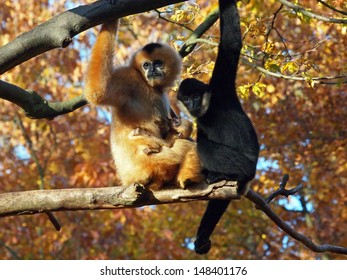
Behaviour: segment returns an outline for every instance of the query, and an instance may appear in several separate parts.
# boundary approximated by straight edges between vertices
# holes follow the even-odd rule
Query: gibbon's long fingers
[[[118,29],[118,19],[113,22],[109,22],[102,25],[101,29],[97,37],[96,42],[92,50],[91,56],[85,79],[85,91],[84,93],[87,100],[92,103],[98,105],[107,105],[107,94],[106,90],[112,74],[113,68],[113,60],[117,29]]]

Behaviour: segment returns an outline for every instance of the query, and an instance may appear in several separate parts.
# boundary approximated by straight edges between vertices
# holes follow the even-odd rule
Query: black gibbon
[[[178,93],[178,98],[186,107],[192,116],[197,118],[197,144],[202,166],[202,171],[208,183],[214,183],[222,180],[237,181],[239,194],[244,194],[249,181],[254,178],[259,154],[259,146],[256,132],[250,120],[244,111],[237,96],[235,83],[239,58],[242,44],[239,16],[235,0],[219,0],[221,37],[219,45],[217,58],[210,83],[207,85],[195,79],[186,79],[181,83]],[[227,208],[230,202],[229,200],[210,200],[197,232],[195,244],[195,251],[199,254],[205,254],[210,250],[211,244],[210,237],[216,225]]]
[[[178,138],[172,143],[167,144],[165,139],[170,133],[172,126],[165,100],[165,92],[175,81],[181,70],[181,59],[176,51],[166,44],[152,43],[145,46],[133,54],[127,66],[113,67],[113,56],[118,26],[118,21],[103,24],[92,51],[89,66],[86,74],[84,95],[91,104],[110,106],[112,112],[111,135],[111,149],[115,164],[118,177],[123,185],[129,185],[136,182],[152,189],[159,189],[162,185],[178,183],[180,187],[185,188],[188,183],[200,182],[204,179],[201,174],[200,163],[195,143],[188,140]],[[137,129],[149,132],[151,136],[136,134]],[[151,150],[160,152],[150,153]]]

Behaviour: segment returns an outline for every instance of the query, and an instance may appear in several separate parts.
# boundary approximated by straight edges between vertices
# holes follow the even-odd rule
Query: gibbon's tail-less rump
[[[169,113],[165,95],[167,89],[173,85],[181,70],[181,59],[177,52],[168,45],[156,43],[148,44],[133,54],[130,59],[128,65],[113,67],[113,59],[118,21],[103,24],[93,48],[88,69],[86,74],[84,95],[91,104],[110,106],[112,113],[111,136],[111,148],[118,176],[124,186],[135,183],[139,183],[156,190],[166,183],[174,184],[178,182],[181,187],[185,188],[188,182],[200,182],[203,178],[200,172],[200,163],[196,148],[196,144],[186,139],[175,139],[171,141],[165,141],[172,128],[172,124],[168,117]],[[145,131],[146,133],[136,133],[136,131]]]
[[[239,194],[244,194],[249,181],[254,178],[259,154],[259,146],[257,136],[252,123],[244,111],[237,96],[235,83],[239,58],[242,44],[239,16],[235,0],[219,0],[221,37],[219,45],[217,58],[209,85],[195,79],[186,79],[181,83],[178,93],[178,98],[185,106],[192,116],[197,118],[197,139],[198,153],[201,159],[202,169],[208,183],[214,183],[222,180],[237,181]],[[195,243],[195,251],[200,254],[208,253],[211,246],[210,237],[215,227],[230,203],[230,200],[210,200],[199,226]]]

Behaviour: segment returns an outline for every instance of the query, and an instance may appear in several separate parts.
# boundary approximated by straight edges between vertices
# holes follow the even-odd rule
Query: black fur
[[[211,95],[209,106],[205,114],[197,118],[197,145],[207,183],[212,183],[224,180],[238,181],[240,195],[245,191],[247,183],[254,178],[259,154],[259,145],[255,130],[250,120],[244,111],[237,96],[235,83],[239,58],[242,44],[239,16],[235,0],[219,0],[221,37],[217,58],[210,83],[207,85],[195,79],[184,80],[179,89],[178,98],[182,101],[193,94],[204,94],[207,90]],[[211,246],[210,237],[216,225],[227,208],[230,202],[229,200],[210,200],[198,229],[195,244],[195,251],[200,254],[204,254],[208,252]]]
[[[148,44],[143,47],[143,51],[148,52],[146,53],[151,54],[155,49],[163,47],[162,46],[162,44],[158,43],[152,43]]]

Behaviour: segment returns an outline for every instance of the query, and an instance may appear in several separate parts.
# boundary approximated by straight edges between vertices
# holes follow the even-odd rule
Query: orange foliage
[[[288,76],[286,80],[268,73],[262,73],[242,61],[237,81],[246,111],[254,122],[262,146],[261,162],[253,188],[265,195],[274,190],[285,172],[290,175],[289,185],[305,184],[302,193],[289,199],[278,199],[271,203],[281,217],[292,224],[296,230],[319,242],[347,246],[347,149],[347,87],[338,80],[331,80],[332,84],[319,84],[315,78],[347,75],[346,26],[302,18],[286,7],[273,16],[280,6],[276,1],[249,0],[240,3],[244,43],[243,58],[250,63],[257,64],[267,71]],[[289,238],[253,207],[246,199],[233,202],[213,236],[213,248],[208,256],[196,256],[191,249],[193,238],[205,206],[204,202],[112,211],[61,212],[56,214],[63,227],[58,234],[44,215],[9,217],[0,220],[0,255],[5,259],[202,259],[310,259],[321,258],[342,259],[340,255],[316,254]],[[116,184],[115,172],[109,150],[108,111],[87,106],[67,115],[60,116],[51,121],[27,119],[14,104],[0,99],[0,191],[5,192],[43,188],[97,187]],[[70,99],[82,93],[82,82],[95,30],[90,30],[77,36],[68,48],[47,52],[26,62],[3,75],[2,79],[27,89],[33,89],[47,99],[57,101]],[[158,18],[156,11],[148,14],[132,16],[121,27],[116,58],[118,63],[124,63],[132,52],[150,41],[163,40],[179,47],[190,34],[188,29]],[[25,2],[0,0],[0,34],[0,45],[4,45],[20,34],[31,29],[66,9],[65,1],[31,1]],[[193,76],[204,81],[209,81],[216,55],[216,46],[201,43],[184,61],[183,77]],[[173,14],[161,14],[165,18],[186,24],[194,30],[216,5],[216,1],[197,0],[197,7],[189,2],[175,5]],[[330,11],[313,0],[298,2],[319,14],[331,16]],[[202,38],[218,43],[219,34],[218,25],[214,25]],[[345,1],[327,1],[337,8],[346,10]],[[18,117],[24,123],[24,131],[18,126]],[[297,212],[287,210],[292,205]],[[25,133],[30,137],[31,143],[26,140]],[[292,80],[292,75],[303,80]],[[39,165],[43,172],[40,177]],[[39,161],[34,160],[34,153]]]

